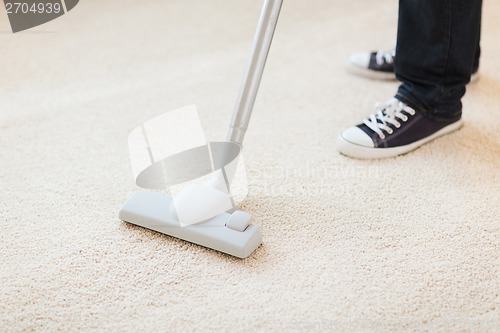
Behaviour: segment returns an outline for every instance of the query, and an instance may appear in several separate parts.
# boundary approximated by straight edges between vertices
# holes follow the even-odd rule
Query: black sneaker
[[[381,51],[375,52],[363,52],[355,53],[350,56],[346,67],[348,71],[356,75],[379,80],[395,80],[396,78],[394,72],[394,64],[395,50],[387,51]]]
[[[407,153],[436,138],[459,129],[462,125],[462,121],[460,115],[452,119],[432,119],[426,113],[414,109],[394,97],[382,106],[377,106],[377,112],[365,119],[362,124],[344,130],[340,135],[337,142],[337,148],[340,153],[352,157],[364,159],[392,157]]]
[[[346,66],[347,70],[353,74],[371,79],[384,80],[396,80],[396,77],[394,73],[394,69],[395,49],[388,51],[381,50],[374,52],[364,52],[354,53],[350,56]],[[471,75],[471,84],[477,81],[479,77],[478,69],[476,68]]]

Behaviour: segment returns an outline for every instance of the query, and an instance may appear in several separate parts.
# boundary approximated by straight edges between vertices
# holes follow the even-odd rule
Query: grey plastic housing
[[[172,204],[172,197],[166,194],[142,191],[137,191],[132,194],[119,213],[119,218],[123,221],[175,237],[237,257],[242,258],[248,257],[262,242],[262,234],[259,228],[253,224],[249,224],[244,231],[239,231],[226,227],[226,223],[230,218],[232,214],[226,213],[220,214],[204,222],[181,227],[179,222],[170,215],[170,207]]]

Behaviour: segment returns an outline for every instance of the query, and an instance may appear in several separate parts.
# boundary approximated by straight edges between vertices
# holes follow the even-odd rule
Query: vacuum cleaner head
[[[131,196],[119,213],[119,218],[124,221],[200,245],[240,258],[247,258],[262,242],[262,235],[258,227],[250,222],[250,215],[238,210],[231,213],[224,212],[200,223],[191,225],[181,226],[179,221],[171,215],[170,209],[173,205],[172,198],[168,195],[143,191],[137,191]]]

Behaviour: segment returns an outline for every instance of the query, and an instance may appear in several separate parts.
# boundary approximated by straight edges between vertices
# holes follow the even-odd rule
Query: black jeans
[[[399,88],[396,97],[413,107],[421,110],[437,118],[454,118],[461,116],[462,106],[461,99],[465,92],[465,86],[470,80],[471,72],[478,67],[480,51],[479,45],[481,25],[482,0],[399,0],[399,17],[395,64],[396,77],[402,82]]]

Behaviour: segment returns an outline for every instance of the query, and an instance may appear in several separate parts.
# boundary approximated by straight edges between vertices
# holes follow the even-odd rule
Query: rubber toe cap
[[[361,52],[357,53],[353,53],[349,58],[349,61],[351,64],[361,68],[368,68],[369,66],[371,54],[366,52]]]
[[[356,145],[373,148],[374,146],[373,140],[362,130],[358,127],[351,127],[343,131],[341,135],[344,140]]]

